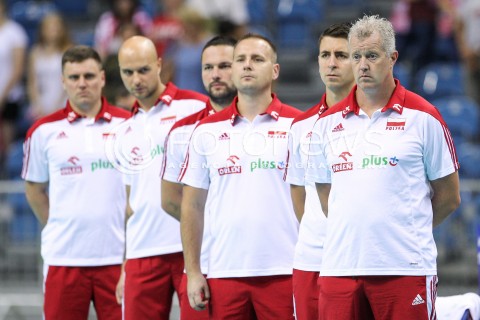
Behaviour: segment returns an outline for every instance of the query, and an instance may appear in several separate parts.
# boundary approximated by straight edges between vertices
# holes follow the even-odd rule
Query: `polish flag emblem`
[[[405,125],[406,123],[406,119],[404,118],[389,118],[387,119],[386,130],[404,130]]]

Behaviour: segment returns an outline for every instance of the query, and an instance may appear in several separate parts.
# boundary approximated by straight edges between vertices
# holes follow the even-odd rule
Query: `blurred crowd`
[[[162,80],[166,82],[172,80],[179,87],[204,93],[201,77],[200,53],[205,43],[215,34],[231,35],[236,38],[251,30],[250,15],[246,0],[157,0],[155,12],[151,12],[138,0],[106,0],[106,9],[94,24],[93,46],[101,55],[104,62],[107,82],[104,93],[108,101],[129,110],[134,101],[122,84],[118,67],[117,52],[123,41],[133,35],[145,35],[153,40],[162,59]],[[22,25],[9,16],[9,6],[12,1],[0,0],[0,64],[4,75],[0,80],[0,177],[5,178],[3,166],[13,142],[22,140],[26,129],[35,120],[64,106],[66,98],[61,81],[61,55],[73,42],[69,26],[61,12],[54,10],[45,14],[38,25],[34,39],[26,32]],[[480,32],[480,4],[479,0],[398,0],[393,4],[390,18],[396,30],[397,48],[400,53],[399,62],[407,66],[411,78],[415,71],[433,61],[462,62],[468,76],[466,83],[468,94],[480,104]]]

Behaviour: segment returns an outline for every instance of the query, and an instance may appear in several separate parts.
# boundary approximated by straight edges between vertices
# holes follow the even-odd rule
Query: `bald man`
[[[132,112],[132,118],[115,132],[117,139],[113,154],[117,167],[123,171],[129,205],[127,226],[126,261],[117,289],[117,299],[123,302],[124,319],[169,319],[173,293],[179,289],[184,266],[180,236],[179,223],[161,208],[160,173],[162,166],[165,139],[172,126],[176,121],[205,108],[208,98],[196,92],[178,89],[173,83],[163,84],[160,79],[162,60],[158,57],[153,41],[141,36],[135,36],[125,41],[119,51],[118,57],[121,75],[124,85],[136,99]]]

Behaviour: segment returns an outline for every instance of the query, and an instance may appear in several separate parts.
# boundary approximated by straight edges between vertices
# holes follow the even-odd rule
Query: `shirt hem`
[[[268,270],[255,270],[247,271],[243,270],[233,271],[222,271],[212,272],[208,273],[208,278],[229,278],[250,277],[265,276],[288,275],[292,275],[293,269],[294,268],[290,269]]]

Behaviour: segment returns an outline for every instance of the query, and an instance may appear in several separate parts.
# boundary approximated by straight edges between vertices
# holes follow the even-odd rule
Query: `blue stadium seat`
[[[81,0],[83,1],[78,0],[74,1],[75,0],[54,0],[54,3],[57,8],[63,15],[68,16],[84,17],[87,16],[88,12],[89,1],[87,0]]]
[[[25,194],[10,194],[7,196],[7,200],[13,211],[13,216],[9,224],[9,229],[10,237],[11,241],[18,242],[34,242],[38,239],[39,229],[39,223],[25,198]]]
[[[428,65],[419,70],[415,75],[415,84],[416,92],[428,100],[451,95],[465,95],[464,74],[463,67],[457,63],[448,63],[436,62]]]
[[[268,7],[268,1],[248,0],[247,1],[247,8],[250,18],[250,24],[257,25],[261,25],[266,23],[269,16],[267,13]]]
[[[37,35],[38,24],[47,13],[57,10],[55,6],[52,2],[40,2],[31,0],[29,1],[16,1],[10,6],[8,14],[10,18],[21,24],[24,28],[28,35],[29,39],[29,46],[35,42]]]
[[[462,178],[471,179],[480,179],[480,144],[476,144],[468,142],[465,142],[457,147],[457,153],[460,164],[460,174]]]
[[[6,196],[7,203],[9,204],[13,211],[13,217],[9,225],[10,236],[11,240],[17,242],[34,241],[38,238],[39,226],[38,222],[26,199],[25,194],[21,193],[11,193]],[[23,146],[23,141],[16,141],[11,146],[6,160],[5,167],[8,180],[21,181],[20,177],[22,168]]]
[[[151,18],[155,17],[158,11],[158,4],[163,1],[153,0],[139,0],[141,9],[148,13]],[[64,1],[62,0],[57,0],[60,1]]]
[[[394,77],[399,80],[402,85],[406,88],[408,89],[410,88],[411,74],[411,73],[408,67],[404,63],[398,62],[394,65],[393,71]]]
[[[480,108],[474,100],[469,97],[464,95],[458,96],[449,96],[436,99],[431,101],[432,104],[437,107],[448,126],[454,137],[462,137],[466,139],[471,139],[480,135]]]
[[[312,26],[323,19],[322,1],[314,0],[278,0],[278,4],[276,12],[277,33],[277,43],[280,48],[297,49],[316,48],[316,42],[312,40],[313,36],[312,31]]]
[[[362,5],[363,0],[328,0],[326,1],[329,6],[340,6],[338,7],[345,6],[358,6]]]

